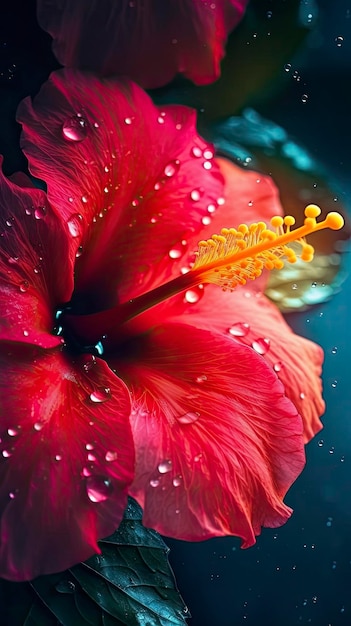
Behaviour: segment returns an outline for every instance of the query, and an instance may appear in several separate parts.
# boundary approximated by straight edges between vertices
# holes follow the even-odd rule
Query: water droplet
[[[165,459],[158,464],[158,469],[159,473],[164,474],[170,472],[172,468],[172,461],[168,459]]]
[[[267,18],[270,19],[271,19],[273,14],[272,11],[267,11]]]
[[[150,482],[150,486],[154,488],[158,486],[159,486],[160,482],[160,480],[158,479],[151,479]]]
[[[202,224],[206,226],[210,225],[212,220],[210,216],[204,216],[201,220]]]
[[[89,499],[93,502],[97,503],[102,502],[106,500],[111,496],[113,489],[111,481],[108,477],[100,476],[91,476],[86,477],[86,489]]]
[[[130,117],[126,117],[124,120],[125,124],[127,125],[131,125],[132,123],[132,118]]]
[[[12,256],[8,258],[8,263],[11,265],[16,265],[18,263],[19,259],[20,258],[16,256],[14,257]]]
[[[182,483],[182,477],[183,476],[179,475],[175,477],[174,477],[172,482],[174,487],[179,487]]]
[[[336,354],[338,350],[339,349],[335,346],[334,346],[331,351],[332,354]]]
[[[296,290],[298,289],[298,285],[295,283],[294,282],[291,286],[292,290]]]
[[[111,392],[109,388],[101,387],[92,392],[89,396],[90,401],[94,403],[101,403],[105,402],[110,399],[111,395]]]
[[[67,225],[70,233],[72,237],[77,237],[81,234],[81,230],[82,222],[83,218],[81,214],[77,213],[71,216],[67,222]]]
[[[301,100],[304,104],[305,103],[308,101],[308,94],[304,94],[301,96]]]
[[[247,335],[250,329],[250,325],[247,323],[243,323],[239,322],[232,325],[228,330],[229,334],[233,336],[239,337],[243,337]]]
[[[88,130],[87,123],[85,119],[81,116],[75,115],[65,121],[62,127],[62,131],[64,138],[69,141],[78,142],[82,141],[86,138]]]
[[[84,204],[88,203],[88,197],[85,195],[84,194],[81,198],[81,199]]]
[[[42,422],[38,422],[34,423],[33,427],[37,432],[41,431],[44,425],[44,423]]]
[[[205,161],[203,164],[203,168],[208,171],[211,169],[212,169],[212,163],[209,161]]]
[[[162,117],[162,113],[157,119],[157,122],[160,124],[164,124],[165,121],[163,115]]]
[[[194,457],[194,461],[197,463],[198,462],[201,460],[203,455],[201,454],[203,453],[200,453]]]
[[[86,355],[85,356],[85,360],[83,364],[83,368],[85,372],[87,372],[91,370],[96,364],[96,357],[93,355],[88,354]]]
[[[337,46],[337,47],[341,47],[344,41],[344,38],[342,36],[338,36],[335,38],[335,42]]]
[[[115,461],[118,457],[118,453],[114,451],[107,451],[105,455],[105,459],[107,462],[111,462]]]
[[[318,442],[318,447],[323,447],[324,443],[324,440],[322,439],[321,438]]]
[[[196,158],[200,158],[202,155],[202,150],[197,146],[193,146],[191,149],[191,155]]]
[[[86,450],[90,450],[90,451],[94,449],[94,445],[90,443],[87,443],[85,446]]]
[[[7,431],[8,435],[12,437],[17,436],[19,432],[18,428],[8,428]]]
[[[29,335],[29,331],[27,330],[23,330],[23,335],[26,337],[30,336]]]
[[[181,247],[179,246],[180,247],[175,247],[170,250],[168,254],[171,259],[177,259],[181,257],[183,253],[183,251]]]
[[[193,304],[197,303],[203,296],[204,292],[203,285],[199,285],[195,287],[186,291],[184,297],[184,301],[188,303]]]
[[[75,592],[75,583],[69,580],[63,580],[61,581],[55,585],[55,589],[60,593],[66,593],[71,594]]]
[[[82,255],[83,251],[83,246],[81,245],[77,248],[76,255],[75,253],[76,258],[78,258]]]
[[[16,497],[16,493],[14,492],[9,492],[9,494],[8,494],[10,499],[14,499]]]
[[[174,160],[170,162],[165,166],[164,171],[165,176],[169,177],[170,178],[174,176],[179,170],[180,166],[180,161],[178,160]]]
[[[332,517],[328,517],[327,520],[326,525],[327,527],[331,527],[333,520],[333,518]]]
[[[36,220],[44,219],[46,215],[46,207],[44,206],[40,207],[37,207],[34,211],[34,216]]]
[[[337,380],[333,380],[331,384],[332,389],[333,388],[336,388],[337,386]]]
[[[61,461],[62,459],[62,455],[58,454],[56,455],[55,456],[55,460],[57,461]]]
[[[279,362],[275,363],[273,367],[274,371],[279,372],[280,372],[283,366],[283,364],[280,360]]]
[[[177,416],[177,421],[182,424],[191,424],[195,422],[199,419],[200,415],[200,413],[196,412],[188,412],[184,414],[178,417]]]
[[[199,189],[193,189],[190,193],[190,199],[195,202],[199,201],[202,195],[202,191]]]
[[[292,65],[289,63],[288,63],[284,65],[284,69],[287,73],[288,72],[291,70]]]
[[[3,451],[2,449],[2,454],[4,458],[10,458],[12,456],[12,452],[9,450],[4,449]]]
[[[305,397],[304,391],[303,393],[302,391],[299,395],[300,399],[302,399],[302,401]]]
[[[207,376],[203,374],[204,375],[200,375],[195,378],[195,382],[199,384],[201,384],[207,381]]]
[[[211,149],[207,148],[208,149],[205,149],[203,153],[203,157],[207,160],[209,160],[213,158],[214,157],[214,153]]]
[[[270,340],[267,338],[257,338],[259,339],[253,341],[251,345],[252,345],[252,347],[258,354],[263,355],[267,353],[270,347]]]
[[[211,214],[215,212],[216,208],[217,207],[213,204],[209,204],[207,207],[207,212]]]

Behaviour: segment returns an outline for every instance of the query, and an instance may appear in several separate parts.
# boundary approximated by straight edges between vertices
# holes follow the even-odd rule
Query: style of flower
[[[249,0],[218,0],[214,2],[207,0],[118,0],[90,0],[88,8],[85,0],[38,0],[38,20],[43,29],[49,32],[53,38],[54,51],[60,63],[66,66],[93,71],[103,75],[117,74],[130,77],[145,88],[161,87],[171,81],[177,73],[181,73],[198,85],[211,83],[219,77],[221,62],[228,33],[238,24]]]
[[[206,283],[208,271],[218,280],[215,268],[201,265],[211,246],[219,247],[226,234],[205,240],[223,227],[261,220],[282,212],[272,180],[215,159],[212,146],[201,140],[195,129],[195,112],[183,106],[155,107],[149,97],[133,83],[103,80],[66,69],[52,75],[32,104],[28,98],[19,107],[18,118],[23,126],[22,145],[33,175],[47,182],[47,193],[34,187],[26,176],[1,177],[0,323],[1,359],[0,496],[0,576],[17,581],[64,569],[98,551],[97,540],[112,533],[120,524],[128,492],[144,507],[144,523],[169,536],[194,540],[229,534],[242,537],[244,547],[252,545],[262,526],[275,527],[285,523],[292,511],[282,500],[304,466],[303,435],[307,441],[320,427],[319,416],[324,411],[319,377],[323,351],[318,346],[293,334],[275,307],[262,295],[265,277],[232,293],[190,281],[197,263]],[[261,246],[268,233],[259,221],[243,236]],[[260,273],[258,264],[240,262],[240,270],[225,269],[232,281],[246,271]],[[314,227],[318,211],[311,207],[305,221]],[[274,218],[279,232],[283,220]],[[193,257],[200,238],[199,257]],[[309,257],[311,246],[302,248]]]

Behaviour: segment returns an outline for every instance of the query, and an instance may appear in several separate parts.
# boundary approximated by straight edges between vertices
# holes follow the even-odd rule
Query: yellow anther
[[[304,213],[306,217],[316,218],[317,217],[321,214],[321,210],[319,206],[314,204],[311,204],[305,207]]]
[[[344,225],[344,220],[342,216],[339,213],[335,212],[331,212],[327,214],[325,222],[327,227],[333,230],[337,230],[341,229]]]
[[[271,224],[274,228],[278,228],[282,226],[284,223],[284,219],[280,216],[275,216],[271,218]]]
[[[295,223],[295,218],[292,216],[288,215],[284,217],[284,224],[288,227],[290,227],[294,225]]]

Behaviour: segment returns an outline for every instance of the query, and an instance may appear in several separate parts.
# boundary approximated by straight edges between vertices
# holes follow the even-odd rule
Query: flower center
[[[296,262],[297,256],[309,263],[313,258],[314,248],[304,240],[305,236],[313,232],[326,228],[337,230],[343,227],[344,221],[341,215],[335,212],[330,212],[322,222],[315,221],[322,211],[315,205],[308,205],[305,210],[304,224],[299,228],[291,230],[296,220],[291,216],[276,216],[271,219],[271,229],[263,222],[255,223],[250,225],[242,224],[235,228],[223,228],[220,234],[215,234],[211,238],[199,242],[195,262],[190,271],[146,293],[110,309],[87,315],[72,315],[68,308],[60,314],[58,322],[67,330],[69,337],[74,337],[74,341],[87,347],[84,351],[95,349],[99,355],[103,353],[106,337],[109,346],[114,345],[117,337],[121,337],[120,329],[122,325],[168,298],[204,283],[218,284],[224,290],[233,290],[239,285],[244,285],[249,280],[253,280],[262,274],[263,270],[281,269],[284,265],[284,260],[290,263]]]

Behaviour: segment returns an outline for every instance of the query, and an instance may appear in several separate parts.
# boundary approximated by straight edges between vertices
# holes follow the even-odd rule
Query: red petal
[[[90,1],[88,11],[85,0],[38,0],[38,19],[41,26],[51,34],[54,40],[54,52],[63,65],[89,70],[106,75],[116,74],[127,75],[146,88],[159,87],[168,83],[179,71],[198,84],[207,84],[217,79],[220,72],[219,64],[224,54],[224,45],[228,34],[241,19],[248,0],[218,0],[214,3],[197,0],[148,0],[132,2],[128,0],[100,0]]]
[[[34,344],[47,348],[60,345],[60,338],[52,334],[53,324],[53,312],[57,306],[69,300],[73,289],[73,265],[75,257],[69,239],[60,222],[52,211],[44,192],[33,187],[23,188],[11,182],[0,172],[0,233],[1,237],[0,260],[0,340]],[[22,176],[19,180],[24,184],[24,180]]]
[[[47,182],[49,199],[63,218],[71,221],[83,251],[76,264],[77,291],[89,293],[97,307],[109,308],[117,299],[116,292],[119,285],[118,299],[127,299],[150,287],[155,278],[155,265],[164,260],[163,267],[157,266],[157,280],[173,273],[169,252],[180,243],[180,255],[189,254],[186,239],[187,235],[202,228],[201,219],[206,214],[208,204],[216,204],[223,191],[222,178],[211,158],[213,151],[196,133],[194,111],[178,105],[156,109],[149,97],[136,85],[116,81],[102,82],[93,77],[66,70],[54,73],[32,105],[29,100],[23,102],[18,115],[24,127],[23,145],[33,173]],[[64,139],[63,126],[68,121],[71,125],[78,124],[76,131],[84,136],[80,142]],[[210,171],[203,167],[205,161],[211,164]]]
[[[18,348],[2,356],[0,387],[2,402],[0,441],[0,500],[1,522],[0,549],[0,576],[14,580],[24,580],[65,569],[99,551],[97,540],[112,533],[120,522],[126,503],[126,490],[133,477],[134,451],[129,422],[130,404],[128,391],[123,383],[113,374],[104,361],[85,356],[70,362],[63,354],[57,352],[41,356],[32,352],[25,355]]]
[[[198,540],[220,535],[232,534],[242,537],[244,547],[252,545],[262,526],[276,527],[284,523],[292,512],[281,499],[302,470],[304,463],[301,419],[292,403],[284,395],[284,389],[273,370],[253,350],[234,341],[226,334],[220,334],[178,324],[168,324],[140,337],[135,341],[132,358],[118,359],[118,370],[133,391],[135,402],[131,420],[136,450],[136,477],[130,492],[144,508],[144,523],[169,536],[190,540]]]
[[[213,286],[208,286],[201,301],[190,306],[182,315],[182,321],[201,328],[214,329],[218,332],[230,334],[237,341],[255,348],[262,354],[269,365],[273,367],[284,386],[287,397],[292,401],[303,418],[304,438],[306,443],[323,427],[320,418],[324,411],[325,405],[321,395],[322,389],[321,373],[323,358],[323,351],[318,345],[294,333],[288,325],[275,305],[268,300],[263,294],[239,288],[232,293],[224,292]],[[181,314],[179,308],[177,314]]]

